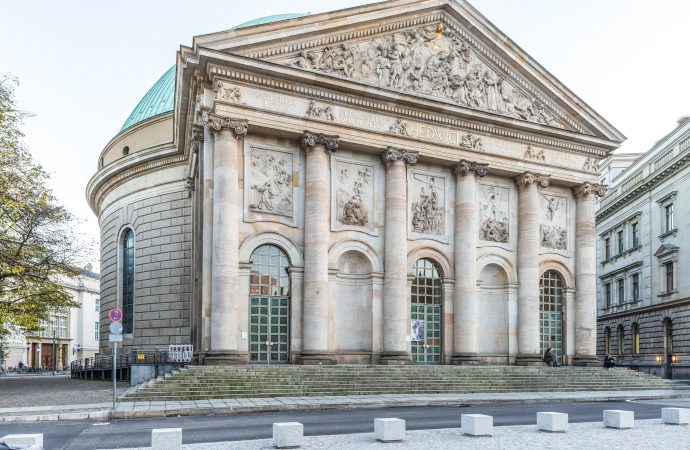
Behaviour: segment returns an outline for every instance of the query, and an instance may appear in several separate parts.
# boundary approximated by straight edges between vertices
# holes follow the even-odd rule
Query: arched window
[[[619,325],[617,330],[618,338],[618,355],[620,356],[624,355],[624,329],[623,325]]]
[[[133,313],[134,291],[134,234],[131,229],[127,229],[123,235],[122,246],[122,311],[123,315],[122,319],[123,333],[130,334],[133,332]]]
[[[279,248],[273,245],[262,245],[253,252],[250,258],[252,264],[250,276],[250,303],[249,318],[250,322],[249,345],[250,363],[274,364],[287,363],[289,359],[289,329],[290,295],[289,261],[287,255]]]
[[[413,267],[413,273],[414,279],[411,290],[412,349],[412,356],[414,361],[420,364],[440,364],[442,349],[441,341],[442,313],[442,286],[440,272],[436,264],[429,259],[424,258],[417,261]]]
[[[609,327],[606,327],[604,332],[605,340],[605,351],[606,355],[610,355],[611,353],[611,331]]]
[[[548,270],[542,274],[540,281],[540,348],[542,356],[547,348],[551,347],[558,363],[562,365],[563,343],[563,280],[559,273],[553,270]]]
[[[640,352],[640,333],[639,326],[636,322],[632,326],[632,334],[633,354],[637,356]]]

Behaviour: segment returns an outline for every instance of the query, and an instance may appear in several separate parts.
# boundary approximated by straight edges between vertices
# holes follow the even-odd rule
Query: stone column
[[[381,155],[387,167],[385,191],[384,272],[383,301],[383,348],[379,364],[407,364],[411,362],[408,339],[408,318],[409,314],[407,274],[407,165],[417,164],[418,152],[393,148],[389,148]]]
[[[305,131],[301,139],[301,145],[306,151],[304,233],[304,257],[305,263],[304,274],[303,313],[303,348],[300,364],[334,364],[335,360],[328,352],[328,307],[329,303],[328,286],[329,281],[328,266],[328,252],[330,241],[330,178],[329,155],[338,148],[338,136],[328,136]]]
[[[539,215],[541,209],[538,186],[547,187],[551,178],[547,176],[534,173],[526,172],[516,177],[516,184],[519,190],[518,203],[518,244],[517,248],[518,266],[518,352],[516,359],[516,365],[542,365],[542,358],[540,353],[539,286],[539,228],[540,224]]]
[[[602,198],[606,191],[606,186],[589,183],[585,183],[572,189],[576,199],[576,244],[575,273],[576,282],[575,305],[575,346],[574,365],[598,365],[596,354],[597,314],[596,285],[596,239],[594,201],[595,194]]]
[[[204,354],[210,350],[211,346],[211,302],[212,280],[211,276],[213,244],[213,145],[208,125],[205,123],[203,131],[203,147],[200,152],[201,156],[202,224],[202,247],[201,294],[201,346],[198,350]]]
[[[476,176],[482,177],[486,175],[488,165],[462,160],[452,169],[456,179],[455,202],[455,248],[454,267],[455,279],[453,313],[453,353],[450,364],[475,364],[479,362],[477,342],[477,284],[476,263],[477,245],[479,229],[478,225],[477,186]]]
[[[206,357],[206,364],[242,364],[248,361],[247,351],[241,350],[238,328],[239,324],[239,245],[240,195],[238,183],[238,168],[239,138],[245,136],[248,130],[248,122],[210,114],[208,124],[209,128],[214,134],[213,167],[213,230],[211,278],[212,285],[211,294],[211,348]]]

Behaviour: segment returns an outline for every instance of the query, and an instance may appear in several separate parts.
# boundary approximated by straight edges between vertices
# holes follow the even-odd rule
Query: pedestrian
[[[552,351],[552,347],[548,347],[546,351],[544,352],[543,361],[548,365],[546,366],[554,367],[558,367],[557,361],[555,356]]]
[[[609,370],[614,370],[616,363],[615,364],[615,359],[609,354],[607,354],[604,360],[604,367]]]

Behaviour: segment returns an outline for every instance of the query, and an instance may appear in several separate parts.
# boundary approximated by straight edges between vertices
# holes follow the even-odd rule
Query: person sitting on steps
[[[604,360],[604,367],[608,369],[609,370],[614,370],[616,363],[615,364],[615,359],[609,354],[607,354]]]
[[[543,361],[548,365],[546,366],[554,367],[558,367],[558,366],[555,355],[552,352],[552,348],[548,347],[544,354],[543,359]]]

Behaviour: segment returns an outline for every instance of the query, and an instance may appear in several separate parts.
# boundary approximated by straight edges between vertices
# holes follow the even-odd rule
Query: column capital
[[[333,152],[337,150],[339,145],[339,136],[327,135],[320,133],[314,133],[305,130],[303,134],[300,138],[300,144],[303,149],[307,150],[322,146],[328,151]]]
[[[190,151],[193,153],[198,154],[200,147],[204,140],[204,131],[203,127],[195,125],[192,129],[190,144]]]
[[[528,186],[532,184],[536,184],[541,187],[544,188],[548,187],[550,183],[550,176],[532,172],[525,172],[515,177],[515,183],[519,188],[523,188]]]
[[[607,189],[607,185],[585,182],[572,188],[573,194],[577,197],[586,195],[593,194],[599,197],[603,197],[606,193]]]
[[[219,132],[225,130],[229,130],[233,132],[236,137],[245,136],[248,131],[248,121],[243,119],[236,119],[209,113],[208,118],[208,122],[209,130],[213,132]]]
[[[388,147],[381,155],[382,159],[384,163],[391,164],[398,161],[402,161],[408,165],[415,165],[418,160],[419,151],[408,150],[392,147]]]
[[[452,168],[452,173],[456,176],[473,174],[480,177],[484,177],[488,171],[488,164],[479,163],[462,159],[464,160],[459,161],[457,165]]]

